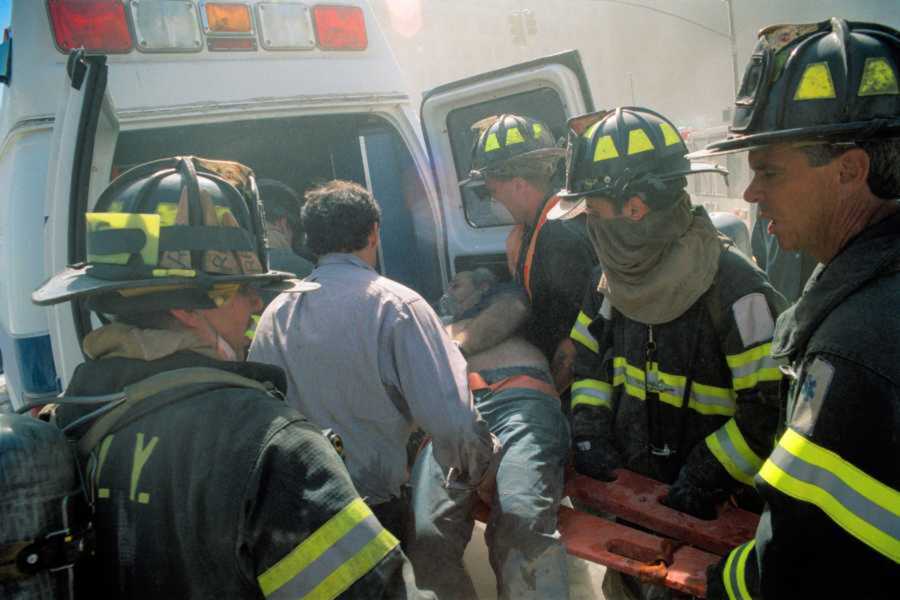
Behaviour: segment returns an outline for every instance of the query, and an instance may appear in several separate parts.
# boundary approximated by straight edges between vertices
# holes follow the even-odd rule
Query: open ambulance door
[[[86,256],[84,215],[94,204],[109,181],[114,150],[119,128],[113,105],[107,93],[107,65],[105,56],[87,56],[80,50],[69,55],[60,104],[55,119],[49,159],[44,236],[44,276],[49,277],[71,264],[82,262]],[[91,328],[91,314],[77,300],[48,307],[48,323],[57,373],[63,386],[68,382],[76,366],[84,360],[79,341]]]
[[[594,110],[593,101],[578,51],[573,50],[471,77],[435,88],[424,94],[421,110],[421,122],[440,195],[449,263],[453,273],[485,265],[505,277],[508,273],[505,255],[505,242],[512,220],[504,208],[494,201],[481,201],[473,192],[461,190],[457,184],[468,176],[472,148],[476,133],[472,129],[472,125],[488,116],[513,113],[538,119],[546,123],[558,139],[566,136],[566,120],[573,116]]]

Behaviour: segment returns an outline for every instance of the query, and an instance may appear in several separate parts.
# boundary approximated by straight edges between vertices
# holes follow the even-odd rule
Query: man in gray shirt
[[[274,300],[262,314],[250,352],[250,359],[282,367],[288,374],[288,402],[318,426],[331,428],[343,438],[349,475],[380,521],[398,537],[404,533],[407,510],[400,491],[408,479],[406,444],[413,429],[418,425],[433,437],[434,456],[446,475],[446,485],[475,488],[489,479],[495,442],[476,409],[468,386],[465,359],[444,330],[438,317],[420,294],[376,273],[380,212],[369,191],[352,182],[333,181],[306,193],[302,219],[310,250],[319,257],[318,265],[308,279],[323,284],[317,297],[298,302],[285,293]]]

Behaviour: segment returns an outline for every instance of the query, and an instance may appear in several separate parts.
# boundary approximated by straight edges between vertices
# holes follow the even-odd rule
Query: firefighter
[[[507,239],[507,263],[513,279],[524,288],[531,303],[531,317],[525,329],[526,337],[542,351],[550,363],[559,391],[568,387],[574,348],[568,338],[568,332],[575,318],[596,261],[581,218],[570,221],[548,221],[546,216],[559,200],[553,195],[557,188],[554,176],[565,151],[556,145],[551,129],[540,121],[517,115],[506,114],[482,120],[474,126],[479,132],[474,144],[469,177],[460,183],[461,187],[472,190],[482,198],[493,198],[507,209],[515,223]],[[482,343],[475,339],[460,348],[467,354],[492,346],[499,340],[486,338]],[[484,331],[477,323],[472,330]]]
[[[91,309],[113,320],[83,337],[86,361],[76,368],[54,420],[77,440],[93,501],[97,548],[93,568],[84,579],[87,595],[106,598],[156,598],[367,597],[416,597],[414,578],[396,539],[384,529],[355,491],[340,458],[318,429],[284,403],[285,375],[278,367],[243,361],[249,340],[243,335],[253,311],[260,309],[259,287],[298,293],[319,287],[267,269],[257,194],[251,169],[233,163],[178,156],[137,166],[112,182],[86,217],[87,263],[70,267],[52,278],[32,295],[41,306],[78,299],[78,310]],[[90,415],[70,403],[96,403],[110,402]]]
[[[785,251],[805,251],[819,262],[801,299],[778,319],[772,355],[784,362],[791,381],[784,426],[775,448],[754,479],[767,504],[754,539],[738,547],[708,573],[709,597],[734,599],[799,597],[878,598],[895,595],[900,583],[900,296],[900,72],[900,32],[887,26],[834,19],[813,24],[774,26],[762,30],[743,79],[728,139],[711,144],[703,154],[748,151],[753,178],[743,196],[757,206]]]
[[[719,235],[702,206],[693,208],[685,188],[687,174],[720,169],[687,161],[685,144],[670,121],[650,109],[626,107],[571,119],[566,188],[559,194],[562,199],[549,218],[567,218],[586,211],[589,234],[604,271],[597,273],[570,335],[579,349],[571,395],[575,470],[606,481],[614,478],[612,471],[620,466],[672,485],[664,503],[705,520],[716,517],[716,505],[731,493],[745,488],[771,449],[780,408],[779,384],[783,376],[769,356],[775,319],[785,302],[756,267],[724,237]]]
[[[569,429],[544,355],[516,331],[527,319],[528,303],[519,285],[498,283],[490,270],[483,268],[456,273],[443,303],[453,323],[447,325],[448,332],[458,344],[469,340],[478,315],[499,307],[490,320],[494,334],[501,329],[512,333],[492,346],[468,357],[468,377],[478,410],[503,445],[494,489],[483,497],[490,507],[485,536],[500,598],[564,599],[568,597],[568,577],[565,551],[557,531],[557,518],[564,486],[563,477],[570,446]],[[463,564],[463,553],[473,530],[476,495],[472,490],[442,485],[442,473],[429,444],[420,455],[412,473],[415,532],[408,551],[420,586],[434,591],[442,599],[478,597]]]

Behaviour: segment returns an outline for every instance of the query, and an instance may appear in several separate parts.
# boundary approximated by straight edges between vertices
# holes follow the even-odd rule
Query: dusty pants
[[[477,408],[503,447],[486,535],[491,565],[497,578],[499,598],[566,598],[568,593],[566,556],[557,531],[559,503],[563,492],[563,476],[570,443],[569,428],[554,394],[527,387],[517,387],[536,377],[546,382],[543,372],[527,369],[529,377],[522,377],[524,368],[485,371],[480,374],[494,389],[474,389]],[[409,540],[409,553],[419,586],[436,592],[440,599],[477,597],[472,582],[463,566],[462,558],[474,526],[473,511],[478,499],[474,489],[443,486],[444,475],[434,458],[429,444],[418,457],[412,473],[414,528]],[[502,381],[512,383],[511,387],[496,387]],[[546,384],[533,387],[552,388]]]

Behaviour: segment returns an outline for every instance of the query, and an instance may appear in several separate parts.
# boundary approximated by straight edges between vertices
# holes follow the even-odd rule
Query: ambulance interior
[[[313,186],[334,179],[352,180],[371,188],[383,211],[381,272],[417,290],[431,301],[442,293],[441,274],[437,249],[435,220],[425,195],[424,187],[406,145],[393,127],[382,118],[367,114],[341,114],[245,120],[121,131],[116,144],[111,177],[115,176],[131,167],[151,160],[177,155],[192,155],[239,162],[252,167],[258,179],[275,179],[292,187],[300,196]]]

